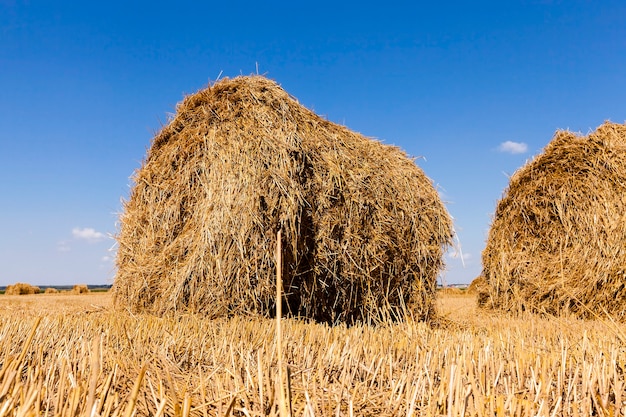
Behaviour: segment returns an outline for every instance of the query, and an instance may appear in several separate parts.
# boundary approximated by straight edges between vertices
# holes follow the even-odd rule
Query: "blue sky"
[[[480,273],[480,259],[495,205],[508,183],[508,177],[549,142],[557,128],[587,133],[607,120],[623,123],[626,119],[626,3],[619,1],[556,1],[384,2],[384,7],[357,2],[233,2],[77,2],[0,0],[0,285],[23,281],[38,285],[113,282],[114,236],[122,199],[128,195],[131,175],[141,164],[151,140],[184,95],[195,92],[217,78],[258,72],[275,80],[305,106],[335,122],[404,149],[436,183],[454,220],[465,261],[451,253],[447,257],[448,269],[441,278],[446,283],[468,283]]]

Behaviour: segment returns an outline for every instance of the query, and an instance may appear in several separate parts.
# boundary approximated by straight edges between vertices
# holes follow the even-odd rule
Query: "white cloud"
[[[99,232],[92,228],[84,228],[82,229],[78,228],[73,228],[72,233],[73,237],[77,239],[85,240],[91,243],[101,241],[106,237],[104,233]]]
[[[520,154],[524,153],[528,151],[528,147],[527,143],[510,141],[505,141],[498,146],[498,151],[506,153],[515,154]]]
[[[106,255],[104,256],[102,256],[100,260],[101,261],[99,267],[102,269],[110,269],[114,262],[114,258],[110,256]]]
[[[454,259],[460,259],[463,261],[467,261],[471,259],[472,259],[472,255],[469,253],[461,253],[460,251],[456,251],[449,254],[449,258]]]
[[[60,241],[58,242],[57,243],[57,251],[65,253],[65,252],[69,252],[71,249],[67,241]]]

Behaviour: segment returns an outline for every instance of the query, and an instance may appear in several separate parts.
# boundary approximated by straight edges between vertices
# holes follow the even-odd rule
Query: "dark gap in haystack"
[[[170,123],[155,137],[142,166],[135,174],[133,189],[122,214],[114,293],[116,306],[159,314],[180,311],[198,312],[209,317],[252,314],[272,317],[275,313],[276,266],[274,257],[277,230],[282,230],[283,284],[282,310],[287,314],[330,323],[376,322],[409,314],[421,321],[433,316],[436,278],[443,265],[443,255],[452,236],[450,219],[431,181],[405,153],[325,120],[300,105],[274,82],[258,76],[225,79],[184,99]]]
[[[316,252],[315,239],[316,231],[312,216],[312,207],[306,201],[300,209],[299,223],[298,227],[300,231],[299,240],[299,249],[297,252],[299,255],[299,259],[293,261],[293,271],[287,288],[291,296],[290,300],[288,304],[289,310],[282,309],[288,311],[292,314],[298,316],[315,318],[307,308],[311,302],[305,299],[308,290],[307,286],[315,281],[314,266]],[[311,186],[313,175],[313,167],[310,159],[306,154],[293,152],[291,157],[295,160],[300,161],[299,180],[306,190]]]

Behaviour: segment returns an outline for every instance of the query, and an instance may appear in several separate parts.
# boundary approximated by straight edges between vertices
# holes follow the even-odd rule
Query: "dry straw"
[[[272,317],[275,313],[275,235],[281,229],[283,253],[283,312],[329,322],[350,322],[402,315],[407,304],[417,319],[425,319],[432,313],[437,276],[442,266],[442,256],[451,239],[451,221],[432,183],[402,150],[370,139],[321,118],[304,107],[272,81],[259,76],[225,79],[184,99],[170,123],[154,138],[143,165],[134,175],[134,185],[122,215],[114,292],[117,306],[160,314],[171,311],[195,311],[211,317],[253,313]]]
[[[7,286],[5,290],[5,295],[23,295],[38,294],[42,291],[39,287],[26,283],[15,283],[15,284]]]
[[[525,311],[554,314],[572,314],[583,318],[608,313],[615,319],[622,320],[626,319],[626,125],[607,122],[585,138],[566,131],[559,131],[543,152],[513,175],[505,194],[498,204],[486,247],[483,253],[483,273],[487,286],[483,288],[480,297],[482,305],[516,312]]]

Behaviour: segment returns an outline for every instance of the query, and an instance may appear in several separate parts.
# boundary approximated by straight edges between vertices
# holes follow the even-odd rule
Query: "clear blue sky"
[[[513,172],[541,150],[560,127],[587,133],[607,120],[623,123],[626,119],[626,4],[622,1],[552,1],[386,2],[369,5],[361,2],[131,2],[77,2],[0,0],[0,275],[0,286],[20,281],[38,284],[111,283],[114,271],[112,246],[122,199],[129,193],[130,176],[140,165],[152,138],[184,95],[195,92],[219,77],[261,73],[275,80],[305,106],[360,133],[401,147],[412,156],[424,156],[417,163],[438,186],[454,221],[466,263],[448,254],[448,269],[441,279],[448,283],[469,283],[480,271],[480,259],[495,206]]]

